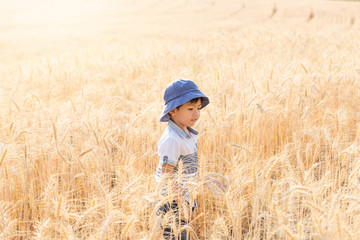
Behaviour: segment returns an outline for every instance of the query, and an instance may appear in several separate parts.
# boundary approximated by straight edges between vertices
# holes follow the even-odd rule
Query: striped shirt
[[[183,193],[184,199],[190,202],[189,191],[189,185],[195,181],[196,181],[198,174],[198,162],[197,143],[196,138],[198,133],[192,128],[188,127],[189,133],[188,133],[182,129],[175,123],[171,120],[169,120],[168,125],[161,138],[158,144],[159,163],[155,175],[156,181],[160,182],[162,175],[162,165],[167,163],[174,166],[174,173],[175,179],[179,180],[179,169],[182,169],[180,184],[180,188]],[[166,194],[166,187],[164,184],[162,187],[162,194]],[[194,207],[196,204],[194,200],[193,205]]]

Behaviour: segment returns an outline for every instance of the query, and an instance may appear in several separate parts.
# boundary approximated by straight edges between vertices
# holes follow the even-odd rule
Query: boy
[[[209,104],[209,99],[201,92],[193,81],[180,79],[168,85],[164,93],[165,108],[160,119],[161,122],[168,122],[168,125],[161,138],[158,145],[159,163],[156,172],[156,181],[165,183],[162,187],[162,194],[167,196],[171,199],[157,210],[157,215],[163,216],[168,213],[173,216],[173,221],[169,224],[176,224],[181,227],[186,225],[190,222],[191,213],[197,205],[194,199],[191,203],[188,184],[196,180],[198,173],[197,144],[196,138],[197,132],[192,127],[200,116],[200,110]],[[185,230],[181,231],[180,235],[176,236],[171,226],[168,226],[163,229],[163,235],[166,240],[170,239],[173,240],[179,239],[183,240],[190,239],[190,233]]]

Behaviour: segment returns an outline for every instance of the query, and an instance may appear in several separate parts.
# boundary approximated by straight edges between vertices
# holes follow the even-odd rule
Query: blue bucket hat
[[[202,97],[202,104],[201,108],[203,108],[209,104],[209,99],[201,92],[196,84],[190,80],[186,80],[180,79],[175,81],[168,85],[164,92],[164,96],[165,106],[162,114],[160,120],[162,122],[167,122],[170,120],[170,116],[169,112],[174,109],[186,103],[195,98]]]

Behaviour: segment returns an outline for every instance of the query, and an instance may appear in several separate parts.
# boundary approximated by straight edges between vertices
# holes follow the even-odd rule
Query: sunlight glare
[[[80,21],[86,17],[99,14],[100,13],[105,2],[104,1],[84,0],[64,0],[60,1],[54,0],[34,0],[30,1],[24,0],[15,0],[7,3],[7,7],[12,10],[6,15],[8,15],[7,22],[10,24],[20,26],[31,26],[35,25],[48,26],[56,26],[66,24],[71,24]]]

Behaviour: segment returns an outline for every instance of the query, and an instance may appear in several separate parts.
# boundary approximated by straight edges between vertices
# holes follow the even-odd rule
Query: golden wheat
[[[77,16],[67,15],[69,24],[55,15],[46,19],[34,15],[40,5],[33,0],[33,11],[25,12],[21,5],[1,3],[0,72],[0,239],[160,239],[161,231],[156,209],[171,198],[160,196],[160,184],[155,183],[154,172],[158,163],[157,143],[165,127],[158,119],[163,105],[162,93],[167,84],[178,78],[193,79],[209,97],[211,104],[203,110],[201,120],[197,123],[199,154],[199,181],[192,184],[191,199],[196,197],[198,205],[190,225],[186,227],[196,239],[359,239],[360,162],[359,111],[360,62],[356,53],[359,46],[359,3],[350,1],[321,3],[312,1],[291,2],[283,0],[268,1],[194,1],[108,1],[99,7],[94,0],[78,9],[80,14],[91,6],[97,6],[96,10]],[[219,188],[218,181],[222,181],[226,189]],[[163,224],[171,220],[166,215]],[[77,6],[76,0],[68,11]]]

